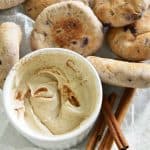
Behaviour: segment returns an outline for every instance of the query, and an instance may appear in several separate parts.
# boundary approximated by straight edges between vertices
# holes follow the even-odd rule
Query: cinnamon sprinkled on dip
[[[60,52],[58,53],[46,54],[44,52],[39,55],[32,56],[28,60],[22,61],[21,68],[19,65],[16,72],[16,77],[14,83],[15,98],[15,102],[21,104],[19,108],[25,108],[20,112],[24,115],[21,115],[30,128],[37,132],[45,134],[58,135],[66,133],[71,131],[79,127],[81,123],[89,117],[95,107],[97,94],[95,82],[92,74],[86,64],[73,55],[71,56],[64,54]],[[18,110],[17,113],[20,113]],[[13,109],[16,110],[16,108]]]

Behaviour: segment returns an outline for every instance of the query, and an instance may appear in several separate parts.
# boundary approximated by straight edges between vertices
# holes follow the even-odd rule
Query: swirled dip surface
[[[80,126],[80,125],[91,113],[95,107],[96,87],[90,83],[93,79],[92,75],[88,71],[85,65],[74,57],[70,58],[57,53],[57,56],[50,56],[49,55],[50,59],[48,59],[48,54],[46,57],[45,55],[31,58],[32,61],[24,62],[21,64],[25,66],[21,68],[16,76],[15,87],[14,85],[15,101],[16,103],[15,110],[20,118],[20,115],[27,123],[31,128],[39,132],[51,134],[56,135],[63,134],[72,130]]]

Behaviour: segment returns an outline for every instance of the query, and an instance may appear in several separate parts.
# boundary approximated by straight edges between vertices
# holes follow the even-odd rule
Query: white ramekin
[[[37,146],[48,149],[60,149],[60,150],[68,148],[75,145],[83,140],[87,135],[94,124],[97,118],[101,108],[102,98],[102,85],[99,77],[95,69],[87,59],[76,53],[72,51],[64,49],[56,48],[45,48],[47,49],[42,49],[31,53],[27,55],[23,58],[12,68],[7,77],[4,85],[3,92],[3,102],[6,113],[11,123],[16,129],[19,133],[20,133],[30,141]],[[10,94],[12,89],[11,88],[13,83],[15,70],[14,72],[15,67],[23,61],[25,61],[30,57],[35,55],[39,55],[45,53],[45,54],[50,53],[63,53],[66,55],[72,55],[79,58],[79,60],[81,60],[92,70],[91,72],[94,76],[96,81],[95,84],[96,87],[98,92],[96,101],[96,105],[94,110],[88,118],[87,118],[85,123],[83,124],[78,128],[70,132],[65,134],[52,137],[47,137],[39,135],[35,135],[27,130],[18,123],[16,122],[15,118],[11,112],[12,107],[11,104],[11,96]]]

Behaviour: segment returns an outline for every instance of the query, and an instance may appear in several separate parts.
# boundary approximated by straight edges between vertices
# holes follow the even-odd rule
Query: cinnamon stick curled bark
[[[99,138],[100,140],[102,136],[106,125],[104,119],[103,115],[101,112],[95,124],[95,126],[94,126],[89,138],[86,146],[86,150],[94,150],[96,144]],[[110,103],[110,105],[113,106],[115,102],[117,96],[116,93],[112,93],[112,95],[111,93],[109,97]]]
[[[121,98],[120,102],[116,111],[115,115],[118,121],[118,122],[120,126],[123,121],[125,117],[127,112],[128,112],[129,107],[132,101],[132,98],[136,90],[137,89],[130,88],[126,88]],[[111,150],[111,148],[113,144],[113,140],[112,136],[109,131],[110,130],[108,130],[105,135],[103,139],[100,144],[98,149],[101,150]]]
[[[105,98],[103,102],[102,111],[102,112],[107,123],[109,128],[109,130],[117,145],[119,150],[125,150],[129,147],[127,142],[123,134],[117,121],[111,110],[110,104],[109,103],[107,99]]]

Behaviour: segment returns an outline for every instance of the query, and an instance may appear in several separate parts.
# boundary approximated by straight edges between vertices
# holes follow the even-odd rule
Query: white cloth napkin
[[[137,89],[137,90],[134,97],[133,98],[133,103],[129,109],[129,111],[124,122],[122,126],[123,131],[128,141],[130,146],[130,150],[149,150],[150,148],[150,88],[146,89]],[[43,150],[41,149],[36,147],[29,142],[16,131],[11,125],[7,119],[4,110],[2,103],[2,92],[0,89],[0,150]],[[21,13],[19,12],[23,12],[22,9],[17,7],[17,8],[10,9],[6,11],[0,11],[0,22],[11,21],[15,22],[21,26],[23,33],[23,42],[22,42],[20,55],[21,57],[30,52],[31,52],[30,45],[29,37],[33,27],[34,22],[29,18]],[[115,56],[111,53],[107,44],[104,44],[104,45],[101,51],[96,54],[99,55],[103,57],[113,57]],[[122,89],[120,88],[115,87],[111,86],[104,86],[104,92],[108,94],[109,93],[115,90],[118,93],[119,97],[122,93]],[[71,149],[74,150],[85,150],[86,138],[82,143]],[[116,150],[115,146],[114,146],[113,150]]]

